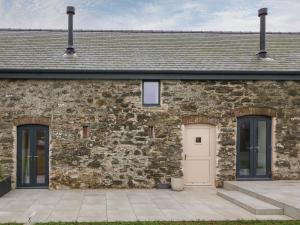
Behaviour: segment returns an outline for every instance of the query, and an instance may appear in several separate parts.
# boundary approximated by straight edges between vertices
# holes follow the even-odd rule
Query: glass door
[[[240,178],[252,179],[267,178],[271,178],[271,119],[267,117],[242,117],[238,119],[238,124],[237,147],[237,177]]]
[[[49,172],[49,166],[48,162],[49,158],[49,132],[47,126],[37,125],[24,125],[18,127],[17,134],[17,141],[18,139],[17,148],[17,187],[44,187],[48,186]]]

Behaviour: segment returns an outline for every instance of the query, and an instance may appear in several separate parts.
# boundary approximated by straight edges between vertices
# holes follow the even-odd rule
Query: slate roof
[[[74,31],[74,45],[76,52],[76,57],[63,57],[64,51],[67,45],[67,31],[63,30],[0,30],[0,69],[47,69],[102,70],[154,70],[206,71],[221,71],[225,70],[232,71],[300,71],[300,33],[267,33],[267,49],[269,59],[259,59],[256,55],[259,49],[259,33],[207,32],[187,32],[133,31]]]

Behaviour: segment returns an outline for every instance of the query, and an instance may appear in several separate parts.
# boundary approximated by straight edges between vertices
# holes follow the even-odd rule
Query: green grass
[[[257,221],[253,220],[251,221],[204,221],[176,222],[160,222],[156,221],[142,222],[58,222],[40,223],[36,223],[36,225],[300,225],[300,221]],[[4,225],[18,225],[15,223],[8,223]]]
[[[142,222],[58,222],[40,223],[36,223],[36,225],[300,225],[300,220],[298,221],[257,221],[254,220],[250,221],[204,221],[178,222],[160,222],[156,221]],[[1,224],[4,225],[20,225],[16,223],[7,223],[5,224]]]

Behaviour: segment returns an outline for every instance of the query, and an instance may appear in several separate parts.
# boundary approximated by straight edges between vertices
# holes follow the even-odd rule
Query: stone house
[[[300,179],[300,33],[265,33],[264,18],[267,11],[260,11],[261,21],[261,32],[178,32],[132,31],[72,31],[73,8],[69,7],[69,31],[62,30],[0,30],[0,162],[7,174],[12,176],[13,187],[48,187],[53,189],[68,188],[99,188],[103,187],[124,188],[151,188],[170,182],[170,177],[184,174],[185,185],[207,185],[222,186],[223,180],[255,180]]]

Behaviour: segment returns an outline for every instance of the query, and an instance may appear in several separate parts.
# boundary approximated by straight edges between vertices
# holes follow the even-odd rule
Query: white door
[[[183,160],[185,185],[214,185],[214,169],[215,165],[214,161],[215,137],[215,127],[208,125],[188,125],[184,127],[184,156]]]

